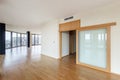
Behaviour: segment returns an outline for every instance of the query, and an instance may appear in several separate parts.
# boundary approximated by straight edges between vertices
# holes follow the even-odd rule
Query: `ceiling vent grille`
[[[74,18],[72,15],[71,17],[65,18],[64,21],[66,21]]]

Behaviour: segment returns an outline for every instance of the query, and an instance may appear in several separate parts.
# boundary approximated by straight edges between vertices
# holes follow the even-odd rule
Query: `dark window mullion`
[[[12,32],[10,32],[10,48],[12,48]]]
[[[39,46],[39,35],[37,36],[38,38],[38,42],[37,43]]]
[[[20,46],[22,46],[22,37],[20,32]]]
[[[18,47],[17,42],[17,32],[16,35],[16,47]]]
[[[12,49],[13,47],[13,32],[11,32],[12,36],[11,34],[11,39]]]
[[[21,46],[23,46],[23,34],[21,34]]]
[[[35,35],[35,46],[36,44],[36,33]]]
[[[35,33],[34,36],[34,46],[35,44],[35,39],[36,41],[35,37]]]

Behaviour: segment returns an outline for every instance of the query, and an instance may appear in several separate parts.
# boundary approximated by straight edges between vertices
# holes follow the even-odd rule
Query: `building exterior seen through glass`
[[[32,34],[32,45],[41,45],[41,35],[37,34]]]
[[[6,31],[6,39],[5,40],[6,44],[5,42],[6,48],[7,49],[16,47],[27,46],[27,34],[26,33],[22,33],[10,31]],[[32,45],[40,45],[41,43],[41,35],[37,34],[32,34]]]
[[[11,32],[6,31],[6,42],[5,40],[6,44],[6,48],[11,48]]]

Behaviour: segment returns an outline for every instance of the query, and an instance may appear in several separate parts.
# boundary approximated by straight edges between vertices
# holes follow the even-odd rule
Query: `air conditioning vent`
[[[64,21],[66,21],[74,18],[72,15],[71,17],[65,18]]]

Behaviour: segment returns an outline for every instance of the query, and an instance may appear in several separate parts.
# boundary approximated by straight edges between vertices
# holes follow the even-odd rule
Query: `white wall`
[[[44,25],[42,29],[42,54],[45,55],[55,58],[59,58],[59,32],[58,21],[54,21],[50,22]]]
[[[69,55],[69,32],[62,32],[62,57]]]

